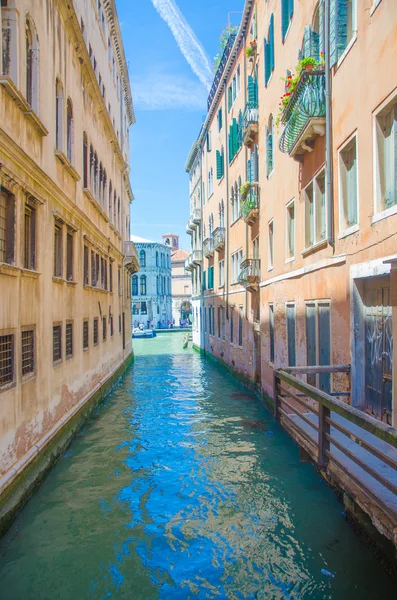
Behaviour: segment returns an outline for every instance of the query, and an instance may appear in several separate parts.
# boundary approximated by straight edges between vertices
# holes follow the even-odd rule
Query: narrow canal
[[[227,599],[375,599],[396,597],[396,586],[346,523],[342,506],[311,465],[300,463],[296,446],[274,421],[258,399],[212,363],[189,350],[183,351],[181,334],[165,334],[154,340],[138,340],[135,345],[136,359],[134,366],[74,441],[0,543],[0,600],[101,600],[106,598],[135,600],[208,598]]]

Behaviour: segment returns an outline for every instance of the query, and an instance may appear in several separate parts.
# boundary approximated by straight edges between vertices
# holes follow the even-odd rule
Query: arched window
[[[96,152],[94,152],[94,195],[96,199],[98,198],[99,180],[99,169],[98,156]]]
[[[156,267],[160,266],[159,265],[159,254],[157,250],[156,252]]]
[[[1,17],[2,37],[0,47],[1,54],[0,55],[0,73],[11,78],[17,87],[19,87],[19,66],[20,61],[19,52],[19,38],[18,34],[19,18],[17,11],[15,0],[1,1]]]
[[[232,185],[230,193],[231,211],[231,220],[232,224],[236,219],[235,214],[235,201],[234,192],[234,188]]]
[[[58,78],[56,81],[56,148],[61,151],[63,150],[63,100],[64,102],[63,93],[63,87],[61,82]]]
[[[147,285],[147,279],[145,275],[142,275],[140,278],[140,294],[144,296],[146,295]]]
[[[120,196],[118,199],[118,220],[117,227],[119,232],[121,233],[121,211]]]
[[[94,152],[92,144],[90,146],[90,157],[89,161],[90,173],[90,186],[91,192],[94,192],[95,180],[95,169],[94,171],[95,166],[94,161]]]
[[[273,116],[274,115],[270,114],[267,127],[266,128],[266,171],[267,177],[269,177],[274,168],[274,131]]]
[[[73,127],[74,127],[73,122],[73,110],[72,103],[70,98],[68,98],[67,103],[67,157],[70,163],[74,162],[73,161],[73,134],[74,136]]]
[[[88,151],[88,141],[86,132],[83,132],[83,186],[84,188],[88,188],[88,166],[89,162]]]
[[[38,113],[38,99],[39,77],[38,59],[39,55],[38,44],[38,39],[34,24],[31,17],[27,17],[25,25],[26,64],[26,98],[28,103],[35,112]]]
[[[160,293],[160,287],[159,280],[159,276],[157,276],[156,279],[156,292],[158,296]]]
[[[112,182],[110,179],[109,186],[109,202],[108,213],[110,221],[111,223],[112,217]]]
[[[146,267],[146,254],[145,250],[142,249],[140,252],[139,257],[139,262],[141,267]]]
[[[106,207],[107,191],[107,178],[106,169],[103,169],[103,181],[102,200],[102,207],[104,211],[106,211]]]
[[[275,66],[275,53],[274,46],[275,48],[274,37],[274,15],[272,14],[270,18],[268,33],[267,39],[265,39],[264,47],[265,61],[264,59],[265,73],[265,85],[267,85],[270,79],[271,75],[274,70]]]
[[[224,203],[223,199],[222,199],[219,205],[219,227],[222,228],[224,227]]]
[[[114,192],[114,197],[113,202],[114,200],[113,213],[113,224],[116,228],[117,224],[117,198],[116,189]]]
[[[138,277],[137,275],[133,275],[131,279],[132,295],[134,296],[138,295]]]

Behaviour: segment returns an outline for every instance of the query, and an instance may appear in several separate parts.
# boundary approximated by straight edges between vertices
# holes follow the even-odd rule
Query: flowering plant
[[[256,51],[257,47],[257,44],[256,39],[250,42],[249,47],[248,45],[245,49],[245,53],[247,57],[247,58],[251,58]]]
[[[242,201],[245,201],[251,189],[252,184],[250,184],[252,183],[248,181],[246,182],[240,186],[240,196]]]

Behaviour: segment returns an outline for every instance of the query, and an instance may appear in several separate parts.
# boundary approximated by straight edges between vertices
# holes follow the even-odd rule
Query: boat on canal
[[[133,330],[132,337],[135,338],[152,338],[156,337],[156,333],[154,329],[144,329],[142,330],[138,328],[134,328]]]

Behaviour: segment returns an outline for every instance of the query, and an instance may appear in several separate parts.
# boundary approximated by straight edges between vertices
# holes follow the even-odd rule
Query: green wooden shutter
[[[324,31],[324,0],[320,0],[319,9],[319,50],[320,52],[324,52],[325,48]]]
[[[214,278],[213,276],[214,272],[214,268],[213,267],[209,267],[208,272],[208,289],[213,289],[214,285],[213,282]]]
[[[234,157],[238,150],[238,128],[237,121],[234,117],[232,124],[233,136],[232,135],[233,143],[233,157]]]
[[[289,18],[291,19],[293,15],[294,11],[294,0],[289,0]]]
[[[231,109],[232,103],[232,88],[230,85],[228,88],[228,111],[232,110]]]
[[[310,57],[314,57],[317,61],[319,58],[319,51],[320,41],[319,43],[320,36],[314,31],[310,25],[304,28],[304,54],[305,58]]]
[[[282,41],[284,41],[285,36],[289,26],[290,18],[290,11],[289,0],[281,0],[281,23],[282,37]],[[293,0],[292,2],[292,12],[293,10]]]
[[[254,103],[255,99],[255,92],[254,83],[254,79],[250,74],[248,77],[248,101],[250,104]]]
[[[275,52],[274,31],[274,15],[272,14],[270,19],[269,30],[269,35],[270,57],[270,72],[274,71],[275,65]]]
[[[270,48],[269,43],[268,43],[265,38],[264,47],[264,59],[265,79],[265,86],[267,86],[267,84],[270,78],[270,72],[271,74],[270,65]]]
[[[267,167],[266,172],[267,170],[267,176],[269,176],[273,169],[273,137],[272,132],[267,126],[266,133],[266,149]]]
[[[206,289],[206,271],[203,271],[202,280],[202,290],[205,291]]]
[[[220,132],[222,128],[222,109],[219,109],[218,114],[218,131]]]
[[[221,155],[219,151],[217,149],[216,154],[216,164],[217,178],[218,180],[222,178],[222,170]]]
[[[330,0],[330,66],[334,66],[346,47],[347,43],[347,0]]]
[[[229,165],[232,160],[232,153],[231,136],[231,126],[229,127],[228,142],[228,157]]]

